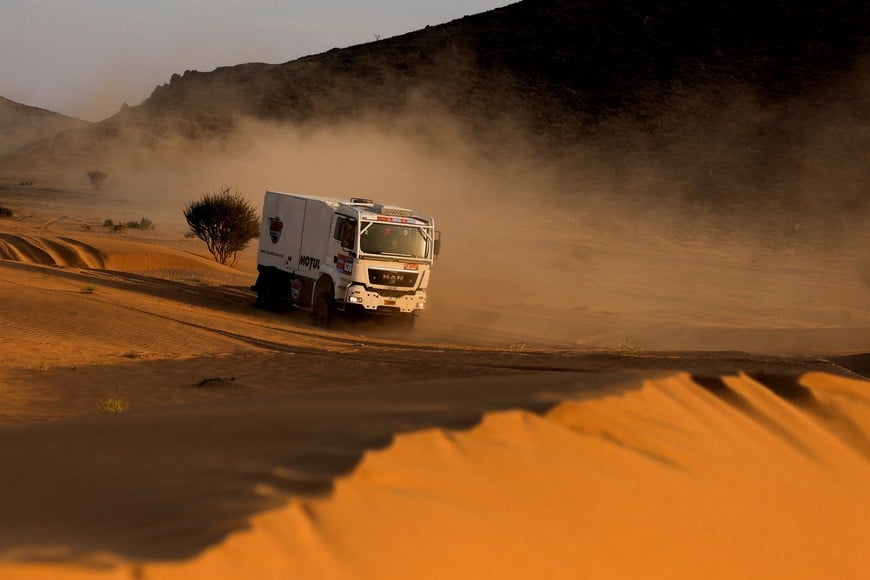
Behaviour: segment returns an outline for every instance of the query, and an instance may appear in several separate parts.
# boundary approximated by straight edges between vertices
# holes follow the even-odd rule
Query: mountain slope
[[[776,99],[826,84],[868,52],[868,10],[863,3],[785,0],[760,2],[698,3],[679,0],[664,2],[633,0],[618,4],[580,0],[528,0],[408,34],[275,65],[254,63],[219,68],[211,72],[187,71],[158,87],[144,103],[105,121],[95,135],[111,135],[118,126],[134,125],[156,136],[176,132],[193,139],[226,135],[239,115],[297,123],[327,122],[364,116],[392,116],[422,102],[456,115],[474,127],[485,127],[498,117],[518,115],[549,138],[568,140],[585,131],[577,124],[595,121],[619,111],[640,109],[639,115],[672,90],[674,81],[691,84],[744,83],[767,98]]]
[[[414,91],[423,92],[447,110],[470,118],[491,112],[537,107],[530,116],[543,128],[553,128],[547,114],[556,112],[584,118],[634,106],[645,97],[659,94],[672,82],[742,82],[757,88],[772,99],[826,83],[836,73],[847,69],[867,50],[866,9],[856,2],[737,2],[714,4],[674,1],[663,3],[633,0],[617,5],[574,0],[527,0],[517,4],[393,38],[275,65],[251,64],[222,68],[208,74],[189,71],[157,89],[141,107],[150,117],[245,114],[268,119],[286,119],[298,122],[359,115],[365,112],[390,113],[406,104]]]
[[[53,137],[63,131],[87,127],[89,123],[79,119],[69,117],[42,109],[21,104],[0,96],[0,157],[26,144],[44,139]]]

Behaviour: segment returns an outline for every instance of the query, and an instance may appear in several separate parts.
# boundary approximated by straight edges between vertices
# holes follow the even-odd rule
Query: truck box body
[[[258,280],[254,287],[258,293],[258,304],[267,307],[287,301],[300,306],[314,308],[317,318],[323,308],[345,311],[354,309],[374,314],[399,315],[411,319],[425,306],[430,271],[439,245],[432,218],[404,208],[385,206],[366,200],[344,200],[267,191],[265,195],[258,253]]]

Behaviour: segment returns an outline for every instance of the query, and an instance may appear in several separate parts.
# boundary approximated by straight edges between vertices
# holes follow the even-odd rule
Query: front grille
[[[369,269],[368,274],[370,284],[406,288],[411,288],[415,286],[418,276],[418,272],[406,271],[397,271],[377,269]]]

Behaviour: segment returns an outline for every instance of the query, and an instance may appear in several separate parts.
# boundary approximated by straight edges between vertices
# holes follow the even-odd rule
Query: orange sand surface
[[[337,481],[333,492],[323,499],[297,500],[253,518],[250,529],[241,531],[189,561],[160,564],[142,563],[103,571],[40,565],[2,565],[3,578],[96,576],[130,578],[623,578],[640,577],[669,578],[864,578],[870,569],[865,543],[870,531],[870,382],[810,372],[798,379],[771,379],[766,384],[745,375],[702,378],[681,374],[647,380],[619,394],[566,401],[543,415],[522,411],[492,412],[470,430],[426,429],[398,436],[387,449],[367,453],[353,473]]]
[[[103,214],[71,218],[61,204],[0,223],[0,578],[301,578],[870,578],[870,380],[867,293],[850,258],[802,263],[793,255],[786,267],[743,261],[737,256],[667,243],[672,255],[657,286],[645,276],[600,275],[584,286],[609,285],[589,297],[525,294],[523,306],[497,303],[517,297],[495,292],[494,302],[471,298],[446,283],[412,336],[370,321],[338,321],[330,330],[315,329],[302,309],[278,313],[253,309],[254,262],[248,250],[236,269],[215,265],[181,230],[116,232],[101,228]],[[602,245],[585,259],[602,267],[613,257],[648,264],[657,242],[651,238],[628,248]],[[791,290],[795,279],[812,282],[783,298],[755,291],[741,280],[764,274],[768,285]],[[654,351],[643,346],[659,338],[698,350]],[[445,282],[465,277],[447,257],[437,272]],[[700,268],[697,287],[687,286],[674,270]],[[509,269],[500,269],[492,283],[507,289]],[[730,312],[710,311],[709,302],[730,304]],[[577,279],[560,264],[553,278]],[[679,301],[666,298],[682,287]]]

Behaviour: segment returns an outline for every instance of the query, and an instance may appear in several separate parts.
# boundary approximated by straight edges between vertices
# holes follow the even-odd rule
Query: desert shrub
[[[103,224],[103,228],[104,227],[110,228],[114,226],[114,223],[112,219],[106,219]]]
[[[628,336],[626,337],[620,338],[617,342],[618,349],[623,352],[630,355],[638,354],[641,350],[640,346],[637,343],[636,339],[632,336]]]
[[[208,250],[218,263],[234,265],[237,261],[239,252],[244,249],[251,240],[259,236],[260,221],[255,208],[236,191],[232,191],[227,186],[218,192],[204,195],[198,200],[190,203],[184,208],[184,215],[193,234],[206,243]]]
[[[4,205],[0,205],[0,217],[11,217],[13,214],[12,210]]]
[[[104,413],[123,413],[129,410],[129,402],[118,395],[113,394],[106,397],[100,401],[100,411]]]
[[[140,221],[130,221],[126,222],[125,226],[130,229],[134,229],[151,230],[156,229],[153,223],[150,219],[142,217]]]
[[[92,170],[87,172],[87,176],[92,186],[95,190],[99,190],[102,186],[107,176],[104,172],[97,170]]]

